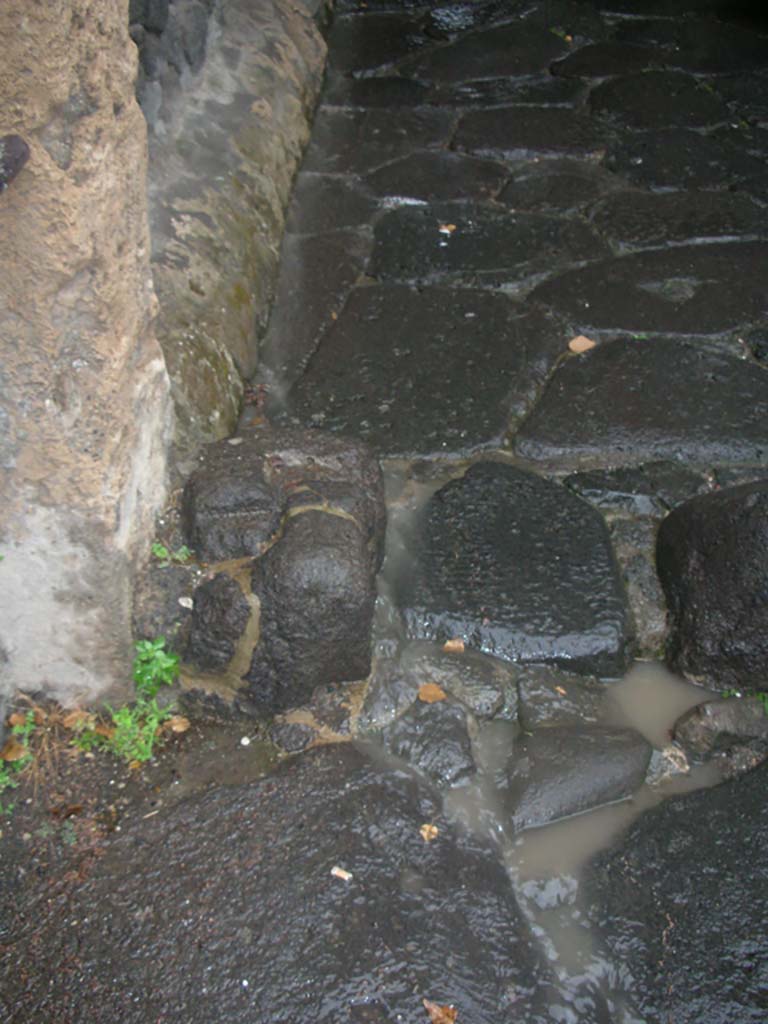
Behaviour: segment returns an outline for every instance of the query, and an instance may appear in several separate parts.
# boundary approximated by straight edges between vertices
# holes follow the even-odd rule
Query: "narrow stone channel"
[[[206,584],[212,610],[225,598],[247,647],[212,649],[196,595],[187,692],[214,701],[213,672],[228,663],[242,711],[271,711],[273,741],[287,757],[262,779],[192,794],[116,835],[76,887],[38,907],[34,928],[15,942],[21,971],[10,982],[10,1021],[196,1024],[756,1024],[768,1018],[765,728],[762,701],[721,700],[723,689],[759,690],[763,591],[768,405],[766,358],[768,24],[746,5],[686,2],[499,0],[434,4],[339,0],[330,34],[327,80],[289,209],[277,297],[238,436],[223,443],[185,493],[184,510],[199,556],[221,570]],[[296,568],[273,540],[315,519],[329,564],[379,566],[383,518],[376,510],[382,465],[388,517],[383,561],[376,580],[372,672],[359,679],[369,640],[346,605],[337,616],[360,643],[342,671],[350,685],[314,686],[311,661],[334,664],[322,631],[295,612],[288,627],[275,611],[277,590]],[[274,577],[225,547],[238,524],[215,509],[213,471],[253,456],[265,470],[254,486],[282,488],[293,503],[248,526]],[[274,427],[292,459],[295,438],[319,431],[296,479],[260,438]],[[721,614],[716,600],[731,587],[734,602]],[[347,487],[350,465],[364,484]]]

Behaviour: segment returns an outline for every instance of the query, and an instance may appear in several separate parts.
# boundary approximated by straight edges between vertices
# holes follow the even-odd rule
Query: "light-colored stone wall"
[[[18,133],[30,144],[30,162],[0,198],[0,627],[1,691],[42,689],[68,703],[130,685],[130,600],[132,568],[146,553],[156,511],[165,497],[166,455],[172,425],[168,375],[151,323],[156,306],[150,271],[146,191],[146,126],[134,98],[137,51],[128,34],[128,0],[4,0],[0,6],[0,36],[4,41],[0,75],[0,134]]]
[[[160,304],[157,332],[171,377],[177,417],[177,456],[182,459],[196,453],[202,443],[229,435],[237,423],[243,380],[253,373],[273,296],[287,199],[309,132],[325,64],[326,46],[312,12],[316,6],[295,0],[221,0],[215,5],[208,35],[206,61],[198,75],[185,84],[181,103],[153,110],[150,143],[150,213],[153,277]]]

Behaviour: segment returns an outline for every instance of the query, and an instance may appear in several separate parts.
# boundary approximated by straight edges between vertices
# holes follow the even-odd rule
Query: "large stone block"
[[[215,689],[248,713],[266,714],[305,702],[318,685],[364,678],[370,670],[370,639],[375,598],[375,577],[382,558],[385,520],[382,476],[377,462],[363,444],[315,432],[260,430],[209,446],[185,488],[182,504],[182,520],[187,540],[200,559],[215,564],[216,575],[196,589],[186,652],[185,685],[191,689]]]
[[[657,566],[669,609],[670,625],[667,658],[673,668],[718,687],[752,687],[768,691],[768,479],[696,497],[673,511],[662,523],[657,542]]]
[[[21,133],[29,145],[29,161],[0,199],[0,344],[2,351],[0,414],[0,646],[4,675],[0,688],[40,688],[65,702],[91,699],[106,690],[129,686],[131,653],[130,602],[132,568],[147,546],[155,514],[165,495],[165,458],[170,429],[169,381],[151,323],[155,302],[149,268],[146,186],[146,127],[133,95],[137,53],[128,33],[127,3],[95,5],[84,0],[31,5],[24,0],[9,0],[0,7],[0,32],[5,41],[0,77],[1,133]]]

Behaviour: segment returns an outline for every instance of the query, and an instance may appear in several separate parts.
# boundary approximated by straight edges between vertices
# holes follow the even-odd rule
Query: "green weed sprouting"
[[[11,728],[11,735],[27,752],[15,757],[11,760],[0,760],[0,795],[7,790],[17,788],[19,784],[19,777],[34,759],[29,747],[30,741],[36,727],[35,712],[29,709],[23,717],[23,721],[14,723]],[[6,803],[0,798],[0,815],[10,814],[15,806],[15,802]]]

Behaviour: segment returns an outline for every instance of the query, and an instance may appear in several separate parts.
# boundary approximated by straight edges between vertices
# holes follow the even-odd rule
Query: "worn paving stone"
[[[378,205],[376,201],[356,179],[304,172],[299,174],[294,184],[292,196],[286,215],[286,231],[291,233],[314,234],[365,225],[372,219]]]
[[[567,490],[534,474],[503,464],[483,461],[472,466],[463,477],[447,484],[429,500],[412,543],[411,561],[397,597],[411,637],[441,642],[460,637],[468,646],[510,661],[552,662],[587,672],[619,674],[625,664],[626,608],[603,517]]]
[[[714,78],[709,84],[728,106],[732,114],[739,120],[754,121],[768,121],[768,84],[764,73],[746,73]]]
[[[333,315],[337,314],[364,268],[370,246],[369,239],[354,232],[344,231],[312,236],[284,235],[281,252],[281,271],[276,299],[260,350],[261,368],[280,391],[296,379],[316,348],[322,333],[333,324]],[[301,295],[301,302],[296,301],[296,295]]]
[[[415,80],[392,76],[357,79],[331,72],[325,86],[321,101],[325,106],[392,108],[419,106],[425,104],[430,94],[428,86]]]
[[[682,246],[662,251],[639,252],[569,271],[536,287],[530,295],[533,300],[548,305],[573,319],[585,334],[591,329],[676,334],[715,334],[763,320],[768,305],[764,285],[763,269],[768,259],[768,244],[758,242]]]
[[[638,74],[621,76],[598,85],[589,93],[589,106],[592,113],[628,127],[639,129],[654,129],[672,126],[693,127],[718,124],[729,117],[725,104],[714,94],[701,86],[691,76],[681,72],[649,70]]]
[[[461,199],[482,199],[493,198],[499,191],[509,175],[508,169],[501,164],[446,151],[428,151],[415,153],[380,168],[367,176],[366,183],[376,195],[385,197],[408,198],[427,201]]]
[[[516,669],[505,662],[474,651],[451,652],[427,643],[417,641],[408,644],[401,658],[401,665],[418,686],[433,681],[469,708],[479,719],[490,719],[498,715],[505,718],[516,719],[518,710],[518,701]]]
[[[768,190],[768,174],[764,161],[729,140],[682,129],[669,129],[639,134],[616,142],[608,147],[604,163],[607,168],[641,186],[654,189],[741,189],[762,197]]]
[[[714,687],[768,690],[768,605],[765,582],[768,565],[768,483],[765,479],[697,497],[677,508],[661,523],[656,550],[657,567],[671,616],[666,658],[672,667]],[[767,452],[760,453],[763,466]]]
[[[535,160],[512,167],[512,178],[499,195],[499,201],[517,210],[564,214],[571,213],[584,207],[621,186],[616,176],[591,162],[571,160]]]
[[[441,787],[454,785],[466,779],[476,771],[474,762],[466,708],[454,700],[447,699],[431,703],[416,700],[407,711],[381,732],[380,740],[387,751],[413,766]]]
[[[525,105],[563,107],[573,107],[582,99],[585,89],[584,84],[579,81],[553,77],[547,74],[522,78],[493,78],[433,87],[429,94],[429,103],[437,105],[443,104],[458,107],[486,107],[514,105]]]
[[[623,339],[603,344],[584,355],[567,360],[557,369],[540,400],[516,433],[515,450],[524,457],[536,460],[556,460],[560,466],[594,462],[612,465],[660,459],[685,460],[700,463],[761,462],[768,451],[768,373],[754,364],[686,341],[663,339],[644,341]]]
[[[368,13],[363,16],[336,17],[329,40],[329,64],[333,69],[360,77],[371,76],[391,68],[403,57],[427,42],[419,29],[418,22],[410,16],[396,13]]]
[[[411,773],[378,768],[348,744],[322,747],[287,761],[276,773],[249,785],[223,786],[131,824],[105,842],[103,856],[83,862],[83,870],[51,889],[45,915],[28,910],[0,956],[0,1008],[7,1021],[88,1021],[94,1024],[145,1024],[149,1021],[294,1024],[298,1021],[424,1024],[424,999],[456,1007],[458,1019],[484,1024],[522,1015],[527,1024],[545,1024],[553,979],[536,947],[494,846],[448,822],[433,791]],[[426,843],[419,832],[424,823],[435,823],[438,837]]]
[[[567,43],[545,28],[516,21],[510,24],[468,34],[445,46],[433,49],[401,65],[401,71],[424,81],[436,83],[453,83],[475,80],[528,75],[545,70],[552,61],[568,51]]]
[[[514,752],[507,767],[507,791],[503,799],[513,827],[517,830],[541,826],[564,817],[586,811],[604,804],[629,797],[643,784],[651,756],[651,745],[637,731],[588,724],[580,728],[553,726],[537,730]]]
[[[650,247],[675,242],[765,236],[768,232],[768,212],[745,194],[727,192],[651,193],[636,191],[622,191],[611,195],[594,205],[589,214],[590,221],[601,233],[622,246]]]
[[[596,678],[575,674],[554,666],[533,664],[518,668],[517,683],[519,698],[519,720],[521,728],[527,733],[543,727],[558,726],[578,727],[584,724],[597,724],[602,713],[606,698],[607,686]]]
[[[651,47],[663,47],[664,62],[667,66],[699,74],[724,74],[741,73],[768,67],[768,38],[747,27],[726,24],[703,17],[664,19],[632,19],[621,25],[617,33],[621,40]]]
[[[604,255],[607,250],[601,238],[581,221],[553,217],[545,214],[512,212],[498,206],[471,203],[457,204],[446,203],[420,207],[404,207],[386,214],[376,225],[369,274],[378,278],[410,281],[435,279],[446,275],[461,276],[474,283],[490,277],[497,283],[523,281],[533,273]]]
[[[549,156],[594,157],[602,152],[606,144],[605,130],[597,123],[584,115],[558,108],[507,107],[469,112],[462,117],[453,142],[454,148],[499,159],[516,160],[529,159],[535,156]]]
[[[613,41],[604,41],[582,47],[551,66],[552,75],[567,77],[599,78],[644,71],[655,68],[664,63],[665,54],[648,46],[635,46]]]
[[[503,295],[467,289],[426,288],[418,290],[396,284],[355,289],[336,323],[327,331],[305,374],[288,394],[288,411],[304,423],[366,439],[381,454],[413,455],[465,451],[500,442],[509,416],[523,413],[567,342],[567,331],[555,320],[538,311],[524,308]]]
[[[442,148],[447,146],[454,129],[455,115],[449,110],[435,108],[350,110],[321,108],[316,116],[311,140],[302,165],[303,171],[350,174],[365,174],[384,164],[413,152],[427,148]]]
[[[565,485],[597,507],[611,512],[640,516],[662,516],[671,509],[699,493],[703,493],[711,487],[706,476],[678,463],[661,461],[637,466],[593,470],[570,475],[564,481]]]
[[[597,856],[585,871],[582,885],[592,921],[616,966],[627,969],[632,979],[631,1000],[636,1016],[646,1021],[672,1020],[680,1024],[762,1024],[766,1015],[766,943],[764,923],[768,914],[768,869],[764,852],[768,838],[767,766],[762,766],[740,780],[668,801],[643,815],[621,838]]]

